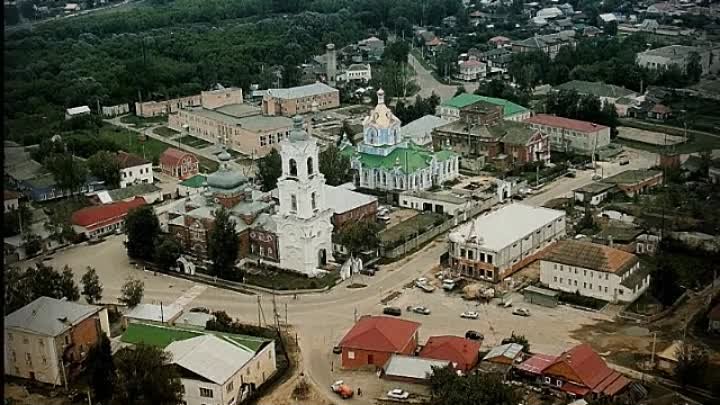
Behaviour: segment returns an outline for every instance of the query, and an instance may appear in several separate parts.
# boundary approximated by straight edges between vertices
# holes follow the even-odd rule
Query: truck
[[[339,395],[341,398],[346,399],[352,398],[355,392],[346,384],[345,384],[343,380],[339,380],[334,383],[331,386],[332,391]]]

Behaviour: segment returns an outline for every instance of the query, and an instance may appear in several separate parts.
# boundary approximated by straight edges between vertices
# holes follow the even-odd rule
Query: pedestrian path
[[[201,285],[199,284],[192,287],[183,293],[174,303],[174,305],[184,308],[188,305],[195,299],[199,296],[208,288],[206,285]]]

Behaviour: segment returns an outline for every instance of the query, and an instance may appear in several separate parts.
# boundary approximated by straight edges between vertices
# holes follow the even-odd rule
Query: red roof
[[[572,394],[583,397],[584,396],[591,391],[588,388],[582,387],[571,383],[567,383],[562,386],[562,390],[563,390],[571,394]]]
[[[404,349],[415,335],[421,324],[416,322],[384,316],[363,316],[358,321],[347,333],[338,345],[342,348],[349,348],[383,352],[399,352]]]
[[[556,361],[557,357],[558,356],[554,356],[542,354],[537,354],[520,364],[520,365],[516,367],[520,370],[533,374],[540,374],[550,365]]]
[[[444,43],[443,41],[436,37],[435,37],[429,41],[426,42],[426,46],[436,46],[440,45]]]
[[[608,127],[590,122],[543,114],[538,114],[525,120],[527,123],[563,128],[580,132],[591,133],[606,129]]]
[[[196,160],[198,159],[194,154],[170,147],[165,150],[161,155],[159,159],[160,164],[164,166],[175,166],[179,165],[181,160],[188,155],[192,156]]]
[[[613,395],[609,393],[609,387],[612,387],[615,394],[630,382],[619,373],[609,368],[603,359],[587,344],[582,344],[572,348],[558,356],[556,360],[544,370],[543,374],[548,375],[555,375],[561,377],[562,379],[571,381],[577,385],[583,386],[597,393],[602,393],[606,395]],[[562,389],[566,390],[565,385]]]
[[[434,336],[429,338],[427,342],[419,354],[419,356],[425,358],[450,361],[456,369],[466,371],[474,366],[478,361],[480,346],[480,342],[466,339],[462,337],[454,336]]]
[[[489,42],[493,43],[502,42],[508,42],[512,41],[508,38],[503,36],[496,36],[489,39]]]
[[[720,321],[720,303],[718,303],[718,304],[714,306],[710,312],[709,311],[708,318],[711,320]]]
[[[152,163],[151,162],[137,155],[129,153],[123,151],[119,151],[116,156],[119,163],[121,169],[139,166]]]
[[[122,201],[104,205],[87,207],[79,210],[72,214],[72,224],[91,230],[121,221],[126,216],[129,210],[142,206],[146,204],[145,200],[141,197],[137,197],[129,201]]]
[[[671,112],[671,109],[668,107],[662,104],[654,104],[656,105],[652,108],[651,112],[661,114],[667,114]]]

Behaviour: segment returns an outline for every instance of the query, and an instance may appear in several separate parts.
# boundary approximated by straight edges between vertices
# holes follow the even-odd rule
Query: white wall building
[[[480,216],[457,227],[450,233],[449,251],[451,266],[461,271],[466,276],[495,282],[499,282],[516,270],[522,267],[538,253],[554,242],[566,235],[566,216],[564,211],[555,210],[518,204],[511,204],[493,212]]]
[[[465,81],[474,81],[485,77],[487,72],[487,65],[484,63],[475,59],[470,59],[470,60],[458,62],[458,71],[455,76],[459,79]]]
[[[67,120],[80,116],[84,115],[88,115],[92,112],[91,111],[89,107],[85,105],[86,106],[82,106],[70,108],[66,109],[65,118]]]
[[[370,64],[352,64],[344,71],[337,76],[337,81],[343,81],[347,82],[352,81],[358,81],[369,82],[372,77],[372,72]]]
[[[703,74],[713,73],[717,73],[720,68],[720,64],[717,60],[720,55],[720,47],[715,49],[681,45],[671,45],[654,49],[643,52],[637,54],[637,64],[642,67],[650,69],[666,69],[672,66],[677,66],[684,72],[690,60],[691,54],[697,53],[700,58],[700,63]]]
[[[460,212],[466,210],[472,201],[461,196],[455,195],[448,193],[437,193],[426,191],[414,190],[400,193],[399,200],[399,206],[414,209],[420,211],[427,211],[455,216]]]
[[[293,120],[294,127],[289,137],[280,142],[280,152],[282,160],[282,176],[278,179],[279,211],[273,218],[277,225],[277,233],[280,256],[280,267],[302,273],[309,276],[316,276],[327,263],[332,260],[332,243],[331,238],[333,227],[331,220],[333,213],[326,204],[324,175],[319,171],[319,148],[315,139],[309,136],[303,129],[303,118],[297,115]]]
[[[638,298],[648,287],[650,283],[649,269],[641,268],[639,260],[634,254],[602,245],[587,242],[571,240],[566,240],[558,243],[542,258],[540,268],[540,281],[551,289],[565,291],[612,302],[631,302]]]
[[[208,334],[173,342],[164,349],[172,355],[171,362],[180,370],[181,382],[183,386],[183,403],[187,405],[221,405],[241,403],[253,391],[265,382],[276,370],[276,364],[273,341],[255,353],[231,339]]]
[[[146,184],[153,183],[154,180],[152,168],[152,162],[144,159],[136,155],[121,151],[116,155],[120,166],[120,188],[124,188],[134,184]]]
[[[599,149],[607,147],[611,143],[610,128],[606,126],[597,124],[591,122],[572,119],[544,114],[538,114],[525,120],[532,127],[541,131],[550,136],[550,146],[553,151],[557,151],[566,152],[570,151],[582,154],[591,154]]]

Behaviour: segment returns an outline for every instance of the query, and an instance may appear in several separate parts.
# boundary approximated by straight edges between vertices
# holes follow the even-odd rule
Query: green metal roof
[[[180,183],[183,187],[184,186],[192,188],[199,188],[203,186],[203,184],[206,180],[206,176],[198,174],[190,178],[185,180]]]
[[[522,113],[529,111],[528,109],[524,107],[504,99],[483,96],[474,94],[463,93],[441,104],[445,106],[457,108],[463,108],[477,102],[482,101],[503,107],[504,116],[507,117]]]
[[[438,152],[433,152],[420,146],[411,143],[406,147],[399,147],[394,149],[391,153],[386,156],[374,155],[355,151],[354,148],[349,146],[343,149],[342,153],[347,156],[357,156],[363,166],[369,168],[381,168],[389,170],[394,168],[397,162],[401,170],[406,173],[411,173],[429,167],[434,155],[436,160],[441,161],[445,161],[457,155],[455,153],[447,150],[442,150]]]

